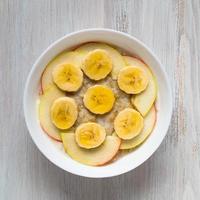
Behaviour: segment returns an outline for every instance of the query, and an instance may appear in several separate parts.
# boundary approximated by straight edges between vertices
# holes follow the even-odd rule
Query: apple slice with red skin
[[[144,91],[139,94],[135,95],[132,95],[131,100],[131,102],[136,109],[145,117],[150,110],[152,106],[156,99],[157,95],[157,84],[156,80],[151,71],[149,67],[139,59],[127,56],[123,56],[124,59],[127,65],[135,67],[139,67],[146,71],[149,77],[149,82],[147,87]]]
[[[71,52],[68,51],[66,52],[67,51],[63,52],[57,56],[48,64],[44,70],[42,75],[41,78],[41,85],[42,91],[46,90],[54,84],[52,76],[52,72],[54,68],[58,65],[65,63],[67,63],[75,65],[79,67],[81,67],[80,66],[82,62],[82,58],[81,54],[80,54],[76,52],[71,51]]]
[[[111,73],[111,75],[112,79],[116,80],[119,72],[122,68],[126,66],[125,62],[122,56],[119,51],[112,47],[107,44],[103,43],[95,42],[88,42],[90,43],[86,43],[78,47],[75,51],[76,52],[83,56],[84,59],[87,54],[88,56],[88,53],[97,49],[105,50],[108,54],[111,59],[112,59],[112,63],[113,67]]]
[[[101,166],[107,163],[113,159],[117,153],[118,153],[121,141],[118,137],[114,136],[107,136],[105,140],[102,145],[93,149],[85,149],[78,146],[75,139],[75,134],[73,133],[61,133],[61,135],[65,151],[71,158],[83,164],[94,166]]]
[[[156,114],[157,114],[155,106],[152,106],[151,110],[148,113],[144,119],[144,125],[143,129],[140,134],[132,139],[128,140],[122,140],[120,147],[120,149],[131,149],[136,147],[145,141],[149,135],[150,135],[154,128],[156,121]]]
[[[45,90],[43,94],[43,95],[40,96],[39,111],[39,118],[40,124],[43,130],[53,139],[57,141],[61,141],[60,132],[60,130],[54,126],[51,120],[50,114],[50,110],[51,106],[54,101],[55,100],[60,97],[64,97],[65,95],[65,93],[60,90],[54,85],[52,85],[52,86]]]

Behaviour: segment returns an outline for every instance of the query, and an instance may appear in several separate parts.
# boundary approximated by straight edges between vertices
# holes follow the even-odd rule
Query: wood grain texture
[[[57,199],[66,200],[91,200],[96,199],[135,200],[196,200],[200,199],[200,87],[200,36],[200,0],[194,0],[95,0],[37,0],[33,1],[25,0],[0,0],[0,7],[0,90],[1,94],[0,101],[0,193],[0,200],[27,200],[53,200]],[[75,30],[93,27],[103,27],[116,29],[133,35],[148,45],[157,55],[163,63],[168,74],[173,92],[174,106],[173,118],[168,134],[160,147],[150,159],[133,171],[121,176],[105,179],[89,179],[72,175],[61,170],[48,161],[39,151],[33,143],[28,133],[24,120],[22,106],[22,97],[26,78],[35,60],[47,46],[60,37]]]

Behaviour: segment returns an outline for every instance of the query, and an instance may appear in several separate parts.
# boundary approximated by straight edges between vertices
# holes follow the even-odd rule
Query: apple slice
[[[85,149],[78,146],[75,139],[75,134],[73,133],[61,133],[61,136],[63,143],[65,151],[67,152],[70,157],[79,162],[83,164],[95,166],[98,166],[103,165],[113,159],[113,158],[117,153],[118,152],[121,141],[118,137],[114,136],[107,136],[103,144],[100,146],[96,148],[92,149]]]
[[[40,98],[39,109],[39,118],[42,129],[52,138],[58,141],[61,141],[60,132],[60,130],[54,126],[51,120],[50,113],[50,109],[52,104],[54,100],[60,97],[64,97],[65,95],[65,93],[59,90],[56,86],[53,85],[46,90],[45,89],[43,96],[42,94]]]
[[[46,90],[50,86],[53,84],[52,71],[54,68],[54,67],[63,63],[67,63],[72,64],[78,66],[80,66],[82,62],[82,58],[81,55],[76,52],[70,51],[72,52],[64,52],[55,57],[46,67],[42,75],[41,80],[41,85],[42,91]]]
[[[131,101],[135,108],[145,117],[151,108],[156,98],[157,94],[157,85],[156,80],[149,68],[146,64],[139,60],[139,59],[127,56],[123,56],[124,59],[127,65],[135,66],[140,67],[146,71],[149,76],[149,83],[146,89],[146,90],[139,94],[135,95],[132,96]]]
[[[113,79],[116,80],[119,72],[121,68],[125,67],[125,65],[126,65],[124,60],[120,53],[115,49],[112,47],[106,44],[102,43],[90,42],[92,43],[87,43],[82,45],[75,50],[77,52],[83,55],[84,56],[86,56],[89,52],[97,49],[101,49],[107,51],[108,54],[112,60],[113,66],[113,68],[111,74]]]
[[[122,140],[120,147],[120,149],[130,149],[134,148],[139,145],[143,142],[144,142],[147,137],[149,136],[153,129],[156,121],[156,110],[154,105],[151,109],[145,118],[144,119],[144,125],[143,129],[140,134],[132,139],[128,140]]]

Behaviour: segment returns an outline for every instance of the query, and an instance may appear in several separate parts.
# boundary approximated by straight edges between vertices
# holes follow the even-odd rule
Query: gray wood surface
[[[0,200],[7,200],[53,200],[57,199],[66,200],[112,200],[134,200],[195,200],[200,199],[200,96],[200,67],[200,0],[90,0],[0,0],[0,126]],[[39,151],[33,143],[28,133],[24,120],[22,106],[22,99],[25,82],[32,65],[41,52],[54,41],[64,35],[76,30],[94,27],[105,27],[127,32],[135,36],[148,45],[158,56],[164,65],[169,76],[174,98],[174,111],[171,125],[167,136],[158,150],[148,161],[133,171],[121,176],[105,179],[89,179],[72,175],[58,168],[48,161]]]

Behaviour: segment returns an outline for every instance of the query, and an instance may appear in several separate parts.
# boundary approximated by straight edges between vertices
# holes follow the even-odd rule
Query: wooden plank
[[[0,199],[39,199],[43,200],[60,199],[80,199],[84,200],[95,199],[115,199],[160,200],[183,199],[187,200],[200,199],[200,126],[199,122],[200,116],[200,72],[199,68],[200,62],[200,56],[199,52],[200,46],[200,1],[196,0],[189,1],[185,0],[143,0],[139,1],[133,0],[82,0],[62,0],[58,1],[48,0],[39,1],[1,0],[0,5],[0,21],[1,25],[0,34],[0,89],[1,93],[0,104],[0,133],[1,137],[0,144]],[[22,107],[22,97],[26,78],[35,60],[47,46],[60,37],[75,30],[93,27],[102,27],[111,28],[129,33],[144,42],[155,52],[162,62],[168,74],[173,92],[174,102],[174,109],[172,121],[168,134],[156,153],[145,163],[133,171],[121,176],[105,179],[91,179],[75,176],[65,172],[52,164],[41,154],[32,141],[25,126]]]

